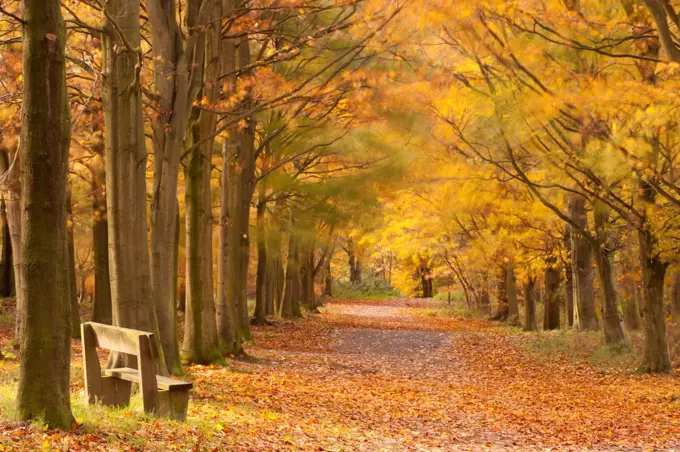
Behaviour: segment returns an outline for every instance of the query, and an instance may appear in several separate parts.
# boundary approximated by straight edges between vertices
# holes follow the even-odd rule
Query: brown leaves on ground
[[[272,326],[255,327],[256,345],[248,348],[250,359],[230,361],[228,366],[190,366],[186,376],[195,382],[187,423],[179,423],[146,416],[135,411],[75,405],[76,418],[86,424],[73,432],[56,432],[16,423],[4,423],[0,429],[0,446],[14,450],[290,450],[474,450],[493,449],[542,450],[552,448],[572,450],[622,448],[674,448],[680,446],[680,391],[676,377],[638,376],[623,372],[604,374],[585,364],[556,359],[542,359],[520,347],[525,338],[487,322],[417,315],[429,301],[393,300],[386,302],[337,302],[329,304],[324,313],[294,322],[281,321]]]

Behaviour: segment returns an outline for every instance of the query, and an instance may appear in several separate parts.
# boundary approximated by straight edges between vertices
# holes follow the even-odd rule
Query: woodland
[[[680,152],[680,0],[0,0],[0,450],[674,450],[680,443]],[[194,383],[185,422],[140,412],[140,395],[135,385],[130,408],[114,408],[86,402],[80,324],[89,321],[153,333],[156,373]],[[103,368],[138,367],[133,355],[99,352]]]

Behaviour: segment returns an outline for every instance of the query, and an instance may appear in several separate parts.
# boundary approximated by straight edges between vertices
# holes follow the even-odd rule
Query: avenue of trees
[[[630,331],[642,330],[644,349],[640,371],[665,373],[671,370],[667,322],[680,320],[679,214],[680,180],[677,80],[680,75],[680,23],[675,2],[664,0],[395,1],[379,0],[26,0],[0,5],[0,170],[2,174],[0,292],[16,295],[16,335],[21,362],[17,402],[22,419],[42,417],[53,427],[72,425],[69,396],[70,339],[79,337],[81,303],[92,297],[92,320],[156,333],[159,374],[181,375],[184,363],[211,364],[243,353],[243,344],[252,339],[251,324],[266,324],[268,317],[296,318],[316,310],[340,273],[356,285],[368,277],[380,279],[410,295],[430,297],[446,285],[461,289],[466,305],[529,331],[572,327],[579,331],[602,331],[606,342],[631,348]],[[123,354],[109,357],[110,367],[131,359]]]

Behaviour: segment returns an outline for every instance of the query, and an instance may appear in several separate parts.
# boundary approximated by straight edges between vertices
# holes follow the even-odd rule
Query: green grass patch
[[[389,286],[387,282],[382,278],[370,277],[366,277],[360,282],[337,281],[333,286],[333,297],[340,299],[369,300],[377,300],[393,298],[400,298],[405,296],[401,292]]]

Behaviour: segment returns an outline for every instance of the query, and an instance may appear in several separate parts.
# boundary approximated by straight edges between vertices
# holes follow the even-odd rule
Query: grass
[[[639,333],[634,332],[630,333],[633,350],[629,350],[622,344],[606,345],[602,331],[578,332],[572,329],[566,329],[551,331],[524,332],[520,326],[512,326],[504,323],[497,326],[498,330],[517,337],[521,348],[527,351],[540,360],[559,361],[574,363],[586,363],[603,372],[616,371],[623,371],[630,372],[635,371],[641,360],[641,349],[642,339]],[[451,303],[447,302],[448,297],[446,293],[440,294],[436,297],[437,302],[430,307],[418,309],[408,308],[410,314],[424,317],[443,318],[478,319],[487,318],[488,314],[467,306],[461,292],[452,292]],[[540,330],[542,320],[542,305],[538,305],[537,316]]]
[[[578,332],[574,330],[565,330],[561,331],[524,333],[525,337],[521,347],[540,359],[551,360],[560,360],[575,363],[586,363],[602,371],[634,371],[641,360],[640,349],[636,345],[640,339],[637,335],[632,337],[633,349],[629,350],[622,344],[605,344],[603,333],[599,331],[585,332]]]
[[[399,291],[390,287],[385,280],[381,278],[371,277],[366,277],[360,282],[339,281],[334,284],[333,289],[333,297],[338,299],[359,300],[380,300],[405,296]]]

